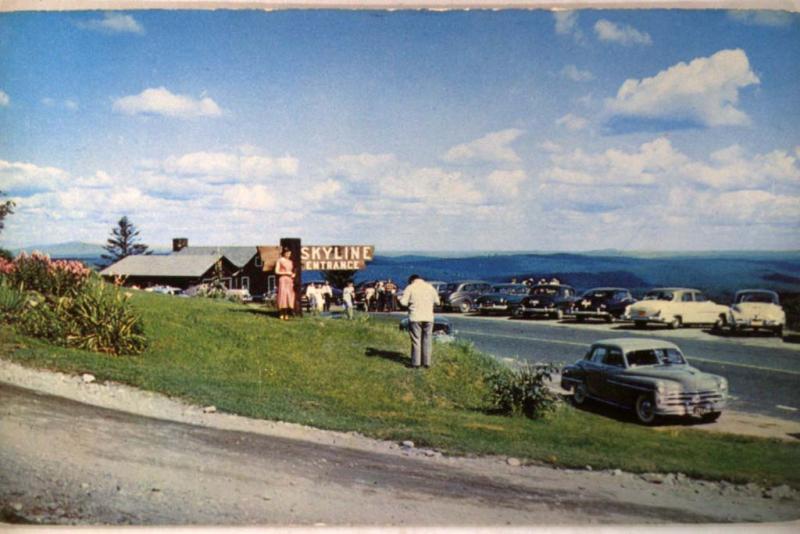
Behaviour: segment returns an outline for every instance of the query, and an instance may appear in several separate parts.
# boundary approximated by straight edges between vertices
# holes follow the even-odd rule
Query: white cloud
[[[352,178],[364,177],[364,173],[374,172],[388,167],[397,163],[396,155],[388,153],[382,154],[361,153],[359,154],[351,154],[341,155],[334,158],[330,158],[328,161],[334,172],[347,175]]]
[[[163,87],[146,89],[139,94],[122,97],[114,101],[113,109],[118,112],[129,115],[146,114],[153,114],[176,118],[217,117],[221,115],[222,111],[215,101],[209,97],[204,97],[197,99],[187,95],[174,94]]]
[[[539,143],[537,146],[546,152],[550,153],[561,152],[563,148],[558,144],[549,140]]]
[[[543,173],[545,181],[583,186],[649,186],[667,181],[673,184],[675,171],[688,160],[685,156],[674,149],[667,138],[659,138],[650,142],[642,144],[636,151],[628,152],[617,149],[609,149],[599,154],[589,154],[580,149],[564,154],[551,154],[552,166]]]
[[[527,176],[524,170],[518,169],[516,170],[496,170],[490,173],[487,179],[488,184],[495,193],[508,197],[514,197],[520,193],[520,185],[527,180]]]
[[[652,40],[649,34],[638,30],[628,25],[618,25],[605,19],[600,19],[594,26],[594,30],[598,38],[602,41],[618,43],[626,46],[631,45],[652,45]]]
[[[55,106],[56,103],[54,99],[49,97],[46,97],[41,99],[41,104],[47,107],[51,107]]]
[[[78,109],[79,107],[77,101],[70,99],[68,99],[64,101],[64,107],[68,109],[73,111]]]
[[[276,200],[269,188],[262,185],[257,185],[251,186],[239,184],[223,187],[222,197],[228,205],[237,208],[251,210],[264,210],[272,208],[276,205]]]
[[[93,19],[85,22],[79,23],[79,27],[87,29],[109,33],[123,33],[144,34],[144,29],[133,16],[121,13],[108,12],[100,19]]]
[[[9,95],[2,90],[0,90],[0,107],[7,107],[10,103],[10,99]]]
[[[11,162],[0,160],[0,189],[11,194],[27,191],[46,191],[55,189],[66,182],[69,176],[67,172],[54,167],[42,167],[34,164],[22,162]]]
[[[457,145],[449,149],[442,157],[443,161],[452,162],[506,162],[515,163],[520,161],[520,157],[509,145],[523,134],[524,130],[513,128],[490,133],[474,141]]]
[[[556,120],[556,125],[564,127],[571,131],[578,131],[584,129],[588,126],[589,121],[583,117],[577,116],[571,113],[569,113]]]
[[[650,78],[626,80],[619,89],[615,98],[606,100],[606,111],[613,115],[638,117],[650,119],[691,120],[706,126],[741,125],[749,123],[749,117],[736,107],[740,89],[760,82],[750,67],[748,59],[744,51],[737,49],[720,51],[709,57],[696,58],[688,64],[681,62]]]
[[[553,13],[555,24],[555,32],[559,35],[571,35],[577,43],[582,43],[584,39],[582,32],[577,24],[578,12],[574,11],[555,11]]]
[[[710,154],[711,163],[697,161],[686,164],[683,169],[684,174],[692,183],[719,190],[728,190],[758,188],[775,188],[800,187],[800,170],[797,165],[798,159],[792,154],[779,150],[764,154],[748,155],[738,144]]]
[[[787,11],[767,10],[760,10],[756,11],[750,10],[733,10],[728,12],[729,18],[748,25],[754,25],[772,27],[785,27],[791,25],[794,20],[796,20],[796,15]]]
[[[254,155],[242,155],[224,152],[202,152],[187,153],[178,157],[173,156],[166,159],[163,165],[164,172],[181,176],[191,176],[200,178],[207,182],[256,181],[277,175],[292,176],[297,174],[300,162],[295,158],[288,156],[276,158]]]
[[[291,156],[287,156],[275,158],[254,155],[241,158],[240,162],[242,175],[248,178],[256,179],[270,176],[279,175],[293,176],[297,174],[299,169],[299,160]]]
[[[578,69],[575,65],[569,64],[564,67],[560,72],[561,76],[570,80],[577,82],[584,82],[594,80],[593,74],[588,70],[582,70]]]
[[[309,190],[303,194],[304,199],[311,202],[316,202],[328,200],[332,200],[335,195],[342,190],[342,184],[338,181],[332,179],[328,179],[323,182],[317,183]]]

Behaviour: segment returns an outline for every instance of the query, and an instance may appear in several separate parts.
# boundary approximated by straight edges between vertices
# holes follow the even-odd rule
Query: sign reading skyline
[[[374,245],[309,245],[301,247],[300,252],[301,267],[303,271],[316,270],[357,270],[365,268],[367,262],[372,260],[374,256]],[[280,247],[272,246],[258,246],[258,250],[262,260],[265,271],[273,271],[280,254]]]

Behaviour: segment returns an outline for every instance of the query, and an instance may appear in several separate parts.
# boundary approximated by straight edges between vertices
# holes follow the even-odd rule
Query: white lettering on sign
[[[374,247],[365,245],[348,245],[344,246],[301,246],[301,252],[302,270],[356,270],[365,268],[365,262],[373,260]]]

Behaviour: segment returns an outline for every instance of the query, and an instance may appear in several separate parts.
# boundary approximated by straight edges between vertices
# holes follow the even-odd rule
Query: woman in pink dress
[[[295,304],[294,283],[295,274],[292,260],[290,259],[292,254],[290,249],[284,248],[281,253],[281,258],[278,259],[275,269],[275,273],[278,278],[277,295],[277,306],[279,310],[279,315],[281,320],[288,320],[289,316],[293,312]]]

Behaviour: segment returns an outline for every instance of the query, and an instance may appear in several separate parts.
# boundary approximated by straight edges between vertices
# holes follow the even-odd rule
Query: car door
[[[682,293],[680,297],[679,312],[681,316],[683,324],[698,322],[697,304],[694,301],[694,296],[692,292],[687,291]]]
[[[625,370],[625,362],[621,349],[614,347],[609,347],[602,361],[602,398],[608,401],[620,404],[624,403],[626,399],[627,389],[621,380],[619,375]]]
[[[590,395],[600,398],[604,398],[602,394],[604,388],[603,361],[608,351],[605,346],[597,346],[592,349],[591,358],[585,363],[586,375],[586,382],[587,390]]]
[[[705,323],[707,324],[716,322],[718,313],[718,309],[716,304],[706,298],[704,294],[697,292],[694,296],[698,311],[698,317],[697,322]]]

